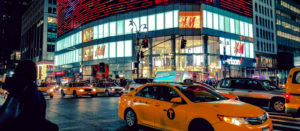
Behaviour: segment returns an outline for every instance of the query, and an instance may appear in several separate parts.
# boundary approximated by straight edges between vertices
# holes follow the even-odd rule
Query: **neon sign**
[[[241,65],[242,61],[242,59],[233,59],[231,56],[231,58],[224,60],[223,63],[224,65],[226,62],[230,65]]]

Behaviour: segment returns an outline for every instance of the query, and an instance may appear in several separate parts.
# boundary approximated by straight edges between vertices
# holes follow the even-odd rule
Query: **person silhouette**
[[[1,113],[1,111],[5,110],[10,103],[11,99],[16,99],[18,100],[16,104],[22,105],[22,108],[16,110],[21,110],[19,115],[14,119],[8,123],[5,123],[5,125],[0,125],[1,130],[19,130],[42,131],[58,131],[58,126],[50,121],[46,120],[46,102],[42,93],[38,90],[36,82],[37,80],[37,76],[36,65],[33,61],[29,60],[24,60],[19,63],[15,70],[15,74],[11,78],[7,78],[3,85],[3,89],[7,90],[9,93],[7,100],[1,108],[0,111],[0,115],[5,115],[5,113]]]

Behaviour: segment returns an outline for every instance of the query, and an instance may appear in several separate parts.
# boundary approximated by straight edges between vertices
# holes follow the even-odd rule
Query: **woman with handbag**
[[[17,130],[43,131],[57,131],[58,129],[57,125],[47,120],[46,119],[46,102],[42,93],[38,91],[36,83],[37,74],[36,69],[36,65],[33,61],[25,60],[20,63],[15,70],[14,76],[6,79],[5,83],[3,85],[3,89],[7,90],[9,93],[8,97],[3,105],[0,109],[0,130],[10,130],[8,131]]]

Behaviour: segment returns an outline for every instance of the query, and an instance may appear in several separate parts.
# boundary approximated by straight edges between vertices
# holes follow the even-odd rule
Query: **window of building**
[[[148,29],[149,31],[152,31],[156,29],[155,27],[156,24],[155,24],[155,15],[150,15],[148,16]],[[125,31],[126,31],[126,28],[125,28]],[[125,24],[127,23],[125,22]],[[125,27],[127,27],[125,26]]]
[[[271,21],[271,29],[273,29],[273,21]]]
[[[56,5],[58,3],[56,1],[58,0],[53,0],[53,4]]]
[[[260,5],[259,4],[259,12],[260,14],[262,9]]]
[[[165,26],[166,30],[168,28],[173,28],[173,13],[171,10],[170,12],[166,12],[165,15]]]
[[[109,27],[110,31],[110,36],[115,36],[116,34],[116,22],[111,22]]]
[[[207,26],[208,28],[212,28],[213,24],[213,19],[212,21],[213,17],[212,19],[212,13],[211,12],[207,12]]]
[[[177,10],[173,12],[174,14],[173,13],[174,19],[173,23],[174,21],[174,28],[178,27],[179,23],[178,19],[179,21],[179,11]]]
[[[245,34],[244,28],[245,30],[244,22],[240,21],[240,34],[244,36]]]
[[[94,34],[93,38],[96,39],[100,38],[99,37],[99,33],[98,26],[94,26],[93,29],[94,27],[93,31],[94,29]]]
[[[156,22],[156,28],[157,30],[161,30],[164,29],[164,13],[157,14],[157,15],[156,19],[157,17]]]
[[[255,3],[255,10],[257,13],[257,3]]]
[[[251,24],[249,24],[249,37],[253,37],[253,25]]]
[[[273,17],[272,10],[270,10],[270,14],[271,18]]]
[[[207,27],[207,15],[206,10],[203,10],[203,27]]]
[[[56,12],[56,8],[53,8],[53,14],[54,14],[58,13]]]
[[[230,17],[230,33],[235,33],[234,19],[231,19]]]
[[[125,42],[125,57],[131,57],[132,55],[132,41],[130,40],[126,41]]]
[[[230,19],[227,17],[225,17],[225,32],[230,32]]]
[[[233,21],[235,22],[235,33],[239,35],[240,35],[240,22],[237,20]]]
[[[48,3],[51,4],[52,4],[52,0],[48,0]]]
[[[125,22],[125,26],[124,24],[125,28],[125,34],[129,34],[133,32],[133,28],[136,28],[134,26],[130,26],[130,21],[133,19],[126,19]],[[154,24],[155,26],[155,22],[151,22]],[[150,30],[150,25],[149,28]],[[155,15],[154,16],[155,18]]]
[[[124,33],[124,22],[125,21],[121,20],[117,22],[117,35],[123,35]]]
[[[141,25],[145,25],[148,26],[147,22],[148,24],[147,20],[147,16],[142,16],[144,17],[140,17],[140,21]],[[141,29],[141,32],[145,32],[148,30],[143,28],[146,26],[142,26],[144,27]],[[173,25],[173,24],[174,23],[170,24]],[[147,26],[147,28],[148,28],[148,27]]]
[[[109,53],[110,51],[109,56],[111,58],[115,58],[116,56],[116,42],[112,42],[110,43],[109,44]]]
[[[213,13],[214,29],[217,30],[219,30],[219,25],[218,14]]]
[[[118,42],[117,43],[117,57],[124,57],[125,53],[124,55],[124,41],[120,41]]]
[[[103,38],[104,36],[103,28],[103,24],[99,25],[99,29],[98,27],[99,31],[99,38]]]
[[[49,45],[48,43],[47,48],[47,52],[54,52],[55,50],[55,45]]]
[[[48,7],[48,13],[51,13],[51,9],[52,11],[51,7]]]
[[[256,36],[259,37],[259,30],[260,29],[256,28]]]
[[[256,16],[256,25],[258,25],[258,16]]]
[[[260,43],[261,42],[257,41],[257,50],[261,50],[260,49],[259,46],[260,48]]]
[[[219,27],[221,31],[224,31],[224,16],[220,15],[219,16]]]

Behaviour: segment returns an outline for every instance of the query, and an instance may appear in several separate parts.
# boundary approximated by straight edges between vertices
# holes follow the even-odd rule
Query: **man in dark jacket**
[[[20,116],[14,122],[9,124],[4,127],[10,130],[19,130],[44,131],[55,131],[59,128],[54,124],[46,120],[46,103],[43,94],[37,89],[36,80],[37,77],[36,66],[34,62],[26,60],[20,63],[15,70],[15,75],[11,78],[7,78],[3,86],[3,89],[7,90],[9,93],[8,97],[6,101],[13,98],[18,99],[24,105],[21,112]],[[2,107],[5,108],[5,103]]]

